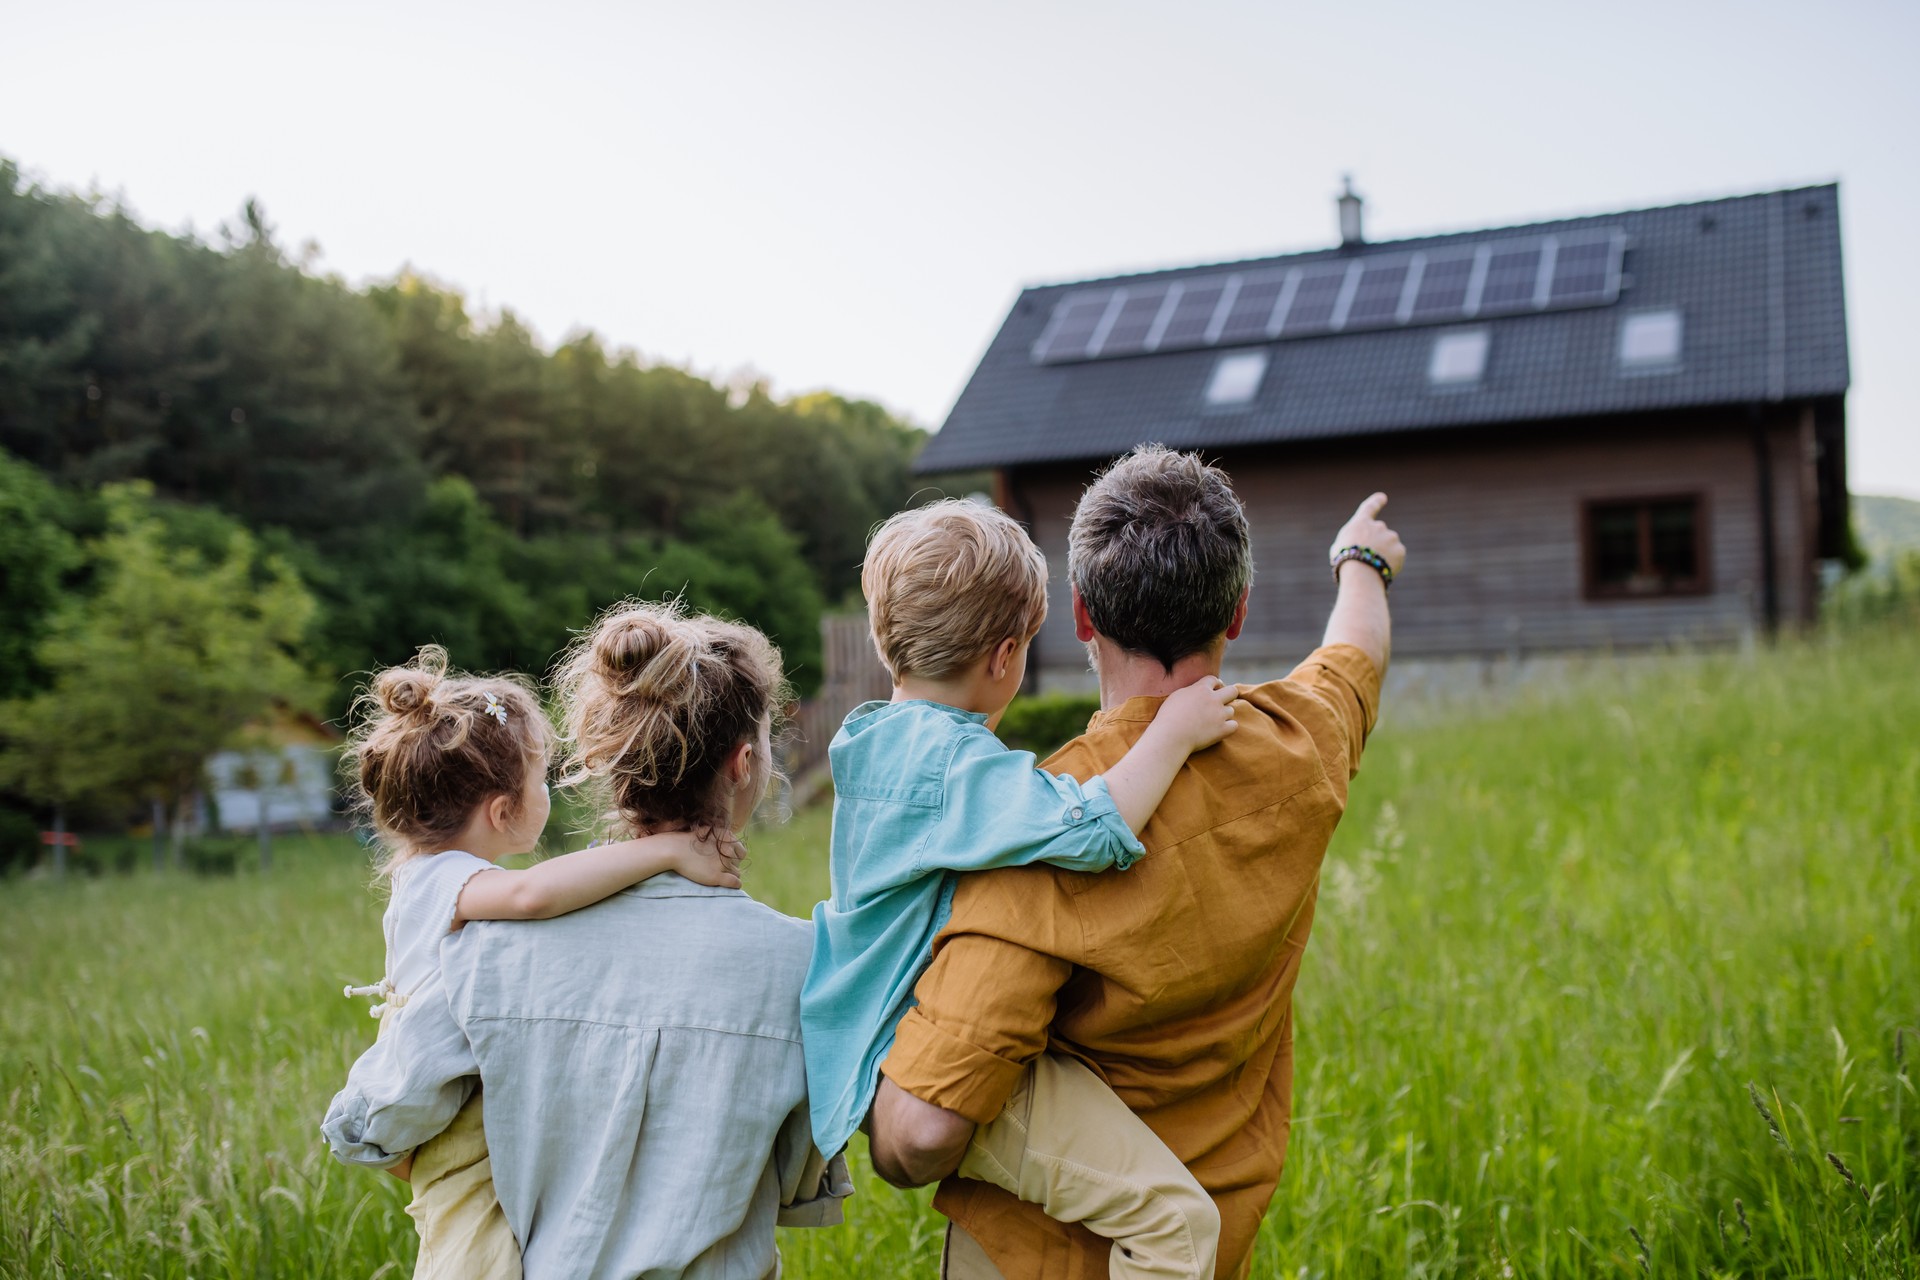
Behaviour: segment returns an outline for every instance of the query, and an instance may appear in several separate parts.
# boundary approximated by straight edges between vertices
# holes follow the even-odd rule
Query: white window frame
[[[1618,332],[1617,356],[1621,373],[1668,372],[1680,367],[1685,341],[1684,313],[1676,307],[1632,311],[1622,317]]]
[[[1480,327],[1468,329],[1453,329],[1437,333],[1431,346],[1427,372],[1429,385],[1436,388],[1463,388],[1477,386],[1483,380],[1490,350],[1490,328]]]
[[[1215,361],[1204,395],[1204,402],[1208,408],[1226,408],[1250,404],[1258,394],[1270,364],[1270,353],[1264,350],[1240,350],[1223,353]]]

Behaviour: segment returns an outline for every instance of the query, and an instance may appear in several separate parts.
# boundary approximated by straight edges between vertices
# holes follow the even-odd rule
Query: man
[[[526,1280],[672,1276],[756,1280],[777,1273],[774,1225],[823,1226],[840,1222],[839,1200],[852,1192],[842,1161],[823,1162],[812,1146],[799,1031],[799,990],[810,948],[810,929],[733,890],[661,874],[583,910],[540,922],[470,923],[441,944],[442,971],[410,996],[399,1023],[358,1061],[321,1127],[338,1157],[349,1163],[391,1169],[413,1148],[444,1129],[481,1078],[494,1189],[520,1247]]]
[[[1389,650],[1388,584],[1405,557],[1398,536],[1378,519],[1385,494],[1363,501],[1331,549],[1339,589],[1323,646],[1284,679],[1242,687],[1238,732],[1190,760],[1141,836],[1149,854],[1126,873],[1084,874],[1038,865],[966,876],[886,1064],[870,1127],[875,1170],[899,1186],[946,1178],[934,1204],[951,1219],[942,1274],[954,1280],[1096,1280],[1108,1274],[1108,1242],[987,1184],[951,1177],[976,1126],[1033,1100],[1013,1093],[1024,1065],[1046,1049],[1076,1058],[1098,1073],[1192,1171],[1220,1209],[1219,1277],[1246,1276],[1257,1231],[1278,1182],[1289,1136],[1293,1069],[1291,999],[1312,920],[1321,863],[1375,714]],[[1146,445],[1113,466],[1083,496],[1073,521],[1068,564],[1077,637],[1089,645],[1103,704],[1086,733],[1048,760],[1047,768],[1085,780],[1111,766],[1142,733],[1164,695],[1220,669],[1227,644],[1242,630],[1252,570],[1246,517],[1224,474],[1190,455]]]

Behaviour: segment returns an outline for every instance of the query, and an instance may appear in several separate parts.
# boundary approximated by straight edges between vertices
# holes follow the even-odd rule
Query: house
[[[1847,539],[1844,396],[1849,382],[1837,186],[1826,185],[1651,209],[1380,243],[1363,239],[1359,196],[1340,196],[1341,244],[1317,251],[1024,289],[918,467],[925,472],[992,467],[1000,504],[1027,523],[1052,564],[1052,606],[1032,659],[1039,689],[1085,686],[1085,655],[1072,636],[1065,572],[1067,521],[1093,471],[1141,441],[1200,450],[1230,471],[1252,519],[1257,580],[1233,668],[1270,671],[1313,647],[1330,601],[1327,542],[1358,501],[1378,488],[1411,549],[1408,573],[1394,586],[1396,660],[1642,649],[1739,641],[1815,617],[1821,559],[1843,556]]]
[[[258,831],[264,819],[269,830],[310,830],[338,825],[335,804],[339,735],[316,717],[282,713],[251,729],[246,745],[215,753],[204,765],[212,803],[211,824],[225,831]]]

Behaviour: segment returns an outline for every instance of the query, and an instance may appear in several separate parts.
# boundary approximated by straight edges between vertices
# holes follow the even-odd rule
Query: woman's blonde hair
[[[862,570],[862,589],[868,603],[870,628],[876,651],[897,685],[910,674],[935,681],[953,675],[988,654],[1004,638],[1027,640],[1037,633],[1047,613],[1047,562],[1021,525],[997,509],[967,499],[948,499],[894,515],[881,525],[870,540]]]
[[[731,805],[720,782],[727,759],[742,742],[757,742],[762,724],[771,725],[789,697],[778,649],[754,627],[705,615],[688,615],[678,600],[661,603],[630,601],[611,607],[570,649],[556,674],[566,752],[561,785],[587,787],[605,807],[604,823],[630,835],[677,827],[731,829]],[[763,790],[775,775],[771,759],[756,758],[757,779]]]
[[[465,827],[475,808],[496,795],[506,795],[517,812],[530,770],[543,772],[554,737],[541,705],[519,675],[476,677],[450,671],[444,648],[423,646],[411,663],[379,671],[353,705],[354,724],[345,755],[354,809],[368,820],[383,847],[378,873],[388,877],[411,857],[443,847]]]

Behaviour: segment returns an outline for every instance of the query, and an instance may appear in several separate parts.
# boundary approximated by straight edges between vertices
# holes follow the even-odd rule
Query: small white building
[[[334,825],[337,820],[334,805],[337,745],[327,727],[316,721],[289,718],[268,727],[253,746],[218,752],[207,761],[206,772],[214,825],[225,831],[257,831],[264,818],[269,830],[304,829]]]

